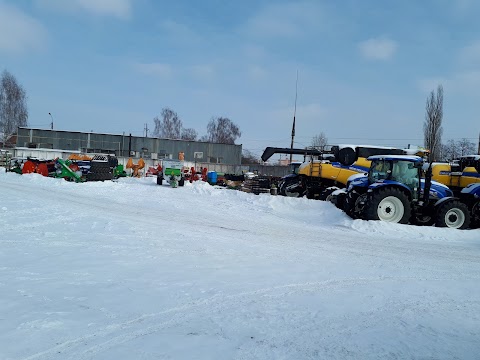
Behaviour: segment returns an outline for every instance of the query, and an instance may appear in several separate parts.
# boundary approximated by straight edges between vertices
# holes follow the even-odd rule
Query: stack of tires
[[[111,157],[106,155],[95,155],[91,161],[89,171],[86,177],[88,181],[97,181],[112,180],[113,174],[111,165],[114,160],[119,161],[115,157]]]

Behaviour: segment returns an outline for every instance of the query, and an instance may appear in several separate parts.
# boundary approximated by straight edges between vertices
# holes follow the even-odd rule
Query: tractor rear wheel
[[[477,228],[480,227],[480,201],[477,201],[472,207],[471,215],[472,214],[471,218],[471,222],[470,226],[473,228]]]
[[[411,206],[408,198],[406,194],[397,188],[382,188],[372,194],[371,201],[367,201],[365,208],[365,216],[366,220],[378,220],[395,223],[407,224],[411,214]]]
[[[288,179],[284,181],[282,188],[282,192],[284,196],[291,197],[302,197],[306,194],[306,190],[304,186],[302,186],[301,181],[300,179],[296,178],[292,179]]]
[[[435,225],[438,227],[446,227],[460,229],[465,229],[469,226],[470,222],[470,214],[467,206],[461,202],[456,200],[452,200],[454,201],[449,201],[443,204],[438,208]]]
[[[320,193],[319,200],[326,201],[328,201],[332,192],[338,189],[337,187],[330,187],[325,189]]]

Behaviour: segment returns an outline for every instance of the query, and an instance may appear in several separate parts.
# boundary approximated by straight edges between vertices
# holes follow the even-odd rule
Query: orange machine
[[[141,158],[140,158],[138,163],[136,164],[134,164],[132,158],[129,158],[128,163],[127,161],[126,168],[128,169],[132,169],[132,177],[137,177],[137,178],[141,176],[139,171],[145,167],[145,163],[143,159]]]

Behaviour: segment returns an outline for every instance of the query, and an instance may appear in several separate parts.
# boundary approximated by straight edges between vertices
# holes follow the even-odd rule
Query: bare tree
[[[182,134],[182,122],[177,113],[169,108],[163,108],[161,113],[161,117],[155,117],[154,120],[155,127],[153,132],[153,136],[156,137],[174,139],[180,139]]]
[[[192,128],[184,128],[182,129],[181,138],[182,140],[193,141],[195,141],[196,140],[198,135],[196,130]]]
[[[17,81],[15,77],[9,72],[5,70],[2,74],[0,81],[0,138],[5,142],[11,135],[15,134],[19,126],[28,126],[28,112],[26,100],[27,99],[25,90]]]
[[[207,126],[207,135],[203,136],[202,140],[211,142],[227,144],[234,144],[236,139],[241,136],[241,132],[237,125],[234,124],[230,119],[222,117],[212,118]]]
[[[464,138],[458,142],[458,147],[460,151],[461,156],[475,154],[476,150],[475,148],[475,144],[471,142],[466,138]]]
[[[424,126],[424,137],[425,147],[430,150],[430,160],[439,160],[440,154],[441,139],[443,131],[442,125],[443,115],[443,89],[442,85],[439,85],[436,93],[432,91],[426,102],[426,112]]]
[[[321,134],[315,135],[312,139],[312,147],[316,148],[320,148],[320,149],[326,146],[328,142],[328,140],[324,132],[319,133]]]
[[[260,160],[257,155],[256,157],[250,150],[246,149],[243,149],[242,153],[241,164],[259,164],[260,162]]]
[[[455,159],[458,158],[459,151],[457,143],[452,139],[447,140],[447,144],[443,146],[443,158],[444,160],[448,160],[450,161]]]

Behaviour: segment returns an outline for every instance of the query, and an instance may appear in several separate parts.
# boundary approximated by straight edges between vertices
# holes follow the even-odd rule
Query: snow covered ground
[[[156,185],[154,178],[138,179],[125,178],[115,182],[77,184],[32,174],[22,176],[0,170],[0,359],[189,359],[478,359],[480,354],[480,230],[464,231],[351,220],[329,203],[313,200],[249,194],[196,183],[177,188]]]

